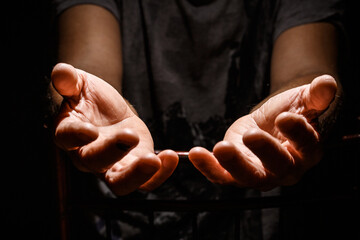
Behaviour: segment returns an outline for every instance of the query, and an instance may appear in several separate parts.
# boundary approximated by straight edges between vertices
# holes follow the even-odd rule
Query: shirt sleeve
[[[275,26],[273,37],[274,40],[284,31],[292,27],[304,24],[316,22],[320,22],[324,21],[331,22],[341,28],[343,28],[342,23],[342,18],[344,14],[344,3],[340,0],[280,0],[278,5],[277,12],[275,19]]]
[[[76,5],[83,4],[92,4],[97,5],[103,7],[108,10],[119,20],[120,16],[117,2],[114,0],[53,0],[53,7],[55,16],[57,16],[67,9]]]

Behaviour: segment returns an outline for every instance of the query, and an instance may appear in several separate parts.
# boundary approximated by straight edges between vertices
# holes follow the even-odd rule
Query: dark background
[[[3,151],[1,161],[1,212],[0,239],[21,239],[27,237],[33,237],[37,239],[58,239],[58,211],[55,162],[52,156],[53,147],[49,131],[44,127],[45,99],[45,94],[49,76],[54,63],[52,58],[53,28],[50,1],[10,1],[10,5],[2,5],[2,47],[1,80],[2,111],[1,116],[3,124]],[[355,1],[347,3],[346,25],[348,33],[349,49],[348,78],[344,85],[346,94],[345,108],[340,129],[344,128],[343,132],[351,132],[353,128],[353,119],[360,114],[360,87],[359,30],[358,9]]]
[[[1,6],[2,45],[1,84],[2,107],[1,116],[3,124],[3,153],[1,171],[1,210],[0,239],[58,239],[56,185],[55,162],[51,157],[52,151],[52,146],[49,134],[43,126],[44,122],[46,88],[49,74],[53,64],[51,59],[52,37],[51,1],[31,1],[24,0],[20,1],[8,1]]]

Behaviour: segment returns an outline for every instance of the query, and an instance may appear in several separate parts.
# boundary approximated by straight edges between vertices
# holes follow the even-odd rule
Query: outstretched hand
[[[211,181],[215,183],[234,185],[241,187],[251,187],[263,190],[268,190],[277,186],[296,184],[307,170],[319,162],[322,156],[322,150],[320,137],[316,129],[316,120],[331,103],[335,95],[337,88],[336,81],[330,76],[324,75],[314,79],[312,83],[291,89],[273,96],[255,111],[237,120],[228,130],[225,135],[224,140],[215,145],[212,153],[202,147],[194,147],[189,154],[189,158],[196,168]]]
[[[99,176],[105,181],[115,194],[122,195],[127,194],[137,189],[151,190],[159,186],[172,174],[178,163],[178,157],[176,153],[170,150],[166,150],[156,155],[154,153],[153,140],[147,127],[131,109],[127,103],[115,89],[101,79],[84,71],[75,68],[70,65],[61,63],[55,66],[52,73],[52,82],[54,87],[64,98],[55,126],[55,141],[58,146],[70,154],[75,164],[80,170],[91,172]]]

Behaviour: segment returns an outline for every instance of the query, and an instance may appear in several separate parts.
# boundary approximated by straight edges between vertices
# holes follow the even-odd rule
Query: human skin
[[[316,128],[316,120],[330,104],[334,98],[337,88],[336,80],[328,75],[323,75],[316,78],[309,84],[287,90],[270,98],[256,110],[234,122],[227,131],[223,141],[216,144],[212,153],[205,149],[200,147],[193,148],[189,154],[189,158],[197,168],[211,181],[215,183],[226,184],[242,187],[250,187],[262,190],[268,190],[277,186],[286,185],[291,185],[299,181],[304,173],[319,162],[322,156],[321,140]]]
[[[116,195],[125,195],[137,189],[153,190],[169,177],[177,166],[178,156],[174,151],[166,150],[155,156],[153,142],[149,130],[118,92],[111,86],[100,78],[66,64],[60,63],[55,66],[52,72],[52,83],[56,91],[64,97],[58,116],[55,121],[55,141],[58,146],[69,153],[75,165],[82,171],[94,173],[105,181]]]
[[[226,133],[223,140],[214,146],[213,153],[201,147],[194,147],[189,154],[189,158],[197,169],[212,182],[217,183],[256,188],[262,190],[268,190],[277,186],[291,185],[299,181],[304,173],[321,160],[323,151],[322,140],[319,127],[319,119],[326,121],[336,114],[336,109],[342,94],[341,85],[338,80],[338,34],[335,27],[327,23],[313,23],[291,28],[280,35],[274,44],[271,65],[271,95],[256,106],[251,113],[235,121]]]
[[[159,186],[172,174],[178,163],[178,157],[174,151],[166,150],[155,156],[153,146],[153,141],[146,126],[136,115],[135,109],[121,96],[122,90],[122,55],[120,30],[118,22],[112,14],[104,8],[90,4],[79,4],[65,11],[58,18],[58,52],[57,57],[59,62],[71,64],[72,65],[58,64],[54,69],[52,75],[53,89],[52,93],[55,105],[68,105],[68,108],[63,107],[60,114],[63,122],[69,121],[66,116],[73,119],[77,116],[82,116],[77,119],[77,125],[61,130],[64,125],[57,117],[55,128],[55,132],[61,132],[66,138],[56,135],[55,142],[71,156],[75,165],[79,170],[92,172],[104,180],[114,193],[118,195],[125,195],[137,189],[152,190]],[[68,80],[76,82],[76,75],[85,76],[80,80],[83,84],[80,92],[91,92],[95,94],[80,94],[82,100],[78,103],[79,97],[69,97],[60,89],[75,85],[64,82],[64,87],[60,87],[56,82],[56,77],[64,74],[63,80]],[[76,105],[81,102],[90,102],[89,109],[83,110],[74,116],[68,115],[67,111],[74,113],[80,106]],[[85,98],[95,95],[108,96],[112,93],[114,101],[108,102],[98,97],[94,102]],[[72,141],[78,141],[77,151],[71,150],[63,143]],[[82,131],[82,137],[75,137],[81,135],[78,130]],[[83,156],[84,152],[88,153],[87,157]],[[85,118],[82,113],[91,117]],[[113,151],[118,154],[112,155]],[[91,89],[86,88],[93,85]],[[93,158],[88,156],[94,154]],[[116,111],[116,114],[109,114]]]
[[[138,189],[152,190],[163,183],[172,174],[179,160],[173,150],[167,150],[155,156],[151,136],[145,125],[137,116],[121,95],[122,63],[121,37],[117,20],[106,10],[98,6],[85,4],[73,7],[65,11],[59,18],[59,49],[58,60],[69,64],[60,64],[55,67],[52,76],[53,85],[60,95],[58,102],[63,101],[61,111],[55,126],[55,139],[57,144],[71,155],[75,165],[81,170],[92,172],[102,178],[116,194],[123,195]],[[234,122],[225,134],[224,139],[215,146],[212,153],[201,147],[194,147],[189,154],[189,159],[198,170],[212,182],[266,190],[281,185],[288,185],[297,182],[306,171],[320,161],[322,153],[321,138],[316,120],[321,116],[333,114],[337,103],[337,96],[341,95],[341,86],[338,80],[337,67],[338,63],[337,32],[333,25],[326,23],[312,23],[291,28],[280,35],[274,43],[271,65],[271,95],[263,101],[250,113]]]

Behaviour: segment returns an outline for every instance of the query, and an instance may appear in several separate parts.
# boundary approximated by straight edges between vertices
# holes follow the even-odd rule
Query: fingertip
[[[189,155],[195,155],[199,154],[205,150],[204,148],[200,147],[194,147],[189,151]]]
[[[176,152],[172,150],[164,150],[158,154],[158,156],[162,161],[162,167],[166,169],[172,169],[172,170],[176,168],[177,164],[178,164],[179,158],[178,154],[176,154]]]
[[[158,154],[159,158],[160,156],[163,157],[178,158],[178,154],[174,151],[169,149],[167,149],[162,151]]]
[[[277,125],[282,124],[283,122],[288,120],[288,119],[292,117],[292,113],[288,112],[284,112],[280,113],[275,119],[275,123],[274,121],[275,125]]]
[[[314,79],[312,83],[313,84],[320,84],[329,85],[327,86],[334,88],[332,89],[336,89],[337,88],[337,84],[335,78],[328,74],[324,74],[324,75],[319,76]]]
[[[82,83],[80,80],[77,70],[71,65],[64,63],[58,63],[53,69],[52,74],[51,72],[51,77],[54,88],[63,96],[72,97],[70,96],[75,96],[79,95],[82,88]]]
[[[284,113],[281,113],[276,117],[275,122],[274,121],[276,127],[282,131],[282,129],[286,129],[289,128],[289,125],[292,125],[294,119],[298,119],[297,118],[294,113],[286,112],[282,112]]]
[[[248,145],[253,143],[255,142],[259,142],[259,140],[263,139],[263,134],[260,130],[256,129],[251,129],[247,131],[246,131],[243,136],[243,140],[244,144],[248,146]]]
[[[304,127],[308,125],[307,120],[301,115],[300,115],[293,113],[287,112],[286,112],[279,114],[279,115],[275,120],[275,125],[280,131],[282,133],[287,135],[290,132],[295,131],[300,129],[304,129]]]
[[[133,148],[138,144],[140,140],[138,134],[137,134],[132,130],[128,128],[125,128],[118,132],[116,136],[115,137],[116,141],[116,145],[119,150],[127,151]]]
[[[138,158],[136,157],[132,159],[123,160],[114,165],[108,170],[106,172],[104,176],[105,181],[116,195],[121,196],[128,194],[138,189],[153,177],[161,167],[161,161],[154,153],[148,153]],[[122,163],[122,161],[126,161]]]
[[[236,150],[236,146],[232,143],[228,141],[222,141],[218,143],[214,146],[213,152],[215,156],[220,162],[232,160],[234,157]]]
[[[189,152],[189,160],[193,162],[195,162],[200,159],[202,159],[208,155],[209,153],[210,152],[206,149],[202,147],[196,147],[192,148]]]
[[[229,184],[234,181],[233,180],[232,176],[221,166],[216,158],[213,153],[212,153],[206,149],[201,147],[195,147],[190,150],[189,154],[189,158],[192,163],[196,169],[197,169],[210,181],[214,183],[221,184]]]
[[[62,121],[57,127],[55,131],[55,140],[56,144],[65,150],[72,150],[81,146],[86,145],[98,138],[99,134],[97,127],[90,123],[70,122]]]
[[[139,187],[139,189],[146,191],[151,191],[155,189],[165,182],[171,175],[173,173],[177,166],[179,158],[177,154],[172,150],[162,150],[157,156],[160,158],[161,162],[161,168],[153,175],[151,179]]]
[[[161,167],[161,161],[158,156],[153,153],[149,153],[139,158],[137,166],[138,170],[144,174],[149,176],[150,177],[156,173]]]
[[[193,147],[189,152],[189,156],[188,156],[191,163],[200,171],[204,173],[205,172],[208,170],[209,166],[213,166],[216,161],[217,163],[217,161],[212,153],[206,149],[202,147]]]
[[[312,109],[319,110],[323,110],[327,108],[335,96],[337,89],[337,84],[335,80],[332,76],[328,75],[323,75],[318,77],[313,80],[310,86],[310,90],[309,91],[310,95],[308,99],[308,104]]]
[[[98,138],[99,134],[98,128],[92,124],[87,122],[83,124],[82,130],[79,130],[80,134],[81,132],[85,133],[86,137],[89,142],[91,142]]]

